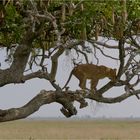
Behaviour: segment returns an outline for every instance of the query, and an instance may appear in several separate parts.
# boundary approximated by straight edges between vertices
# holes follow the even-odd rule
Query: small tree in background
[[[43,0],[2,0],[0,3],[0,50],[7,51],[7,57],[5,62],[0,61],[1,66],[5,63],[9,63],[9,68],[0,68],[0,88],[11,83],[23,83],[34,78],[38,78],[48,80],[55,90],[41,90],[40,93],[24,106],[19,108],[12,108],[5,110],[0,109],[0,122],[15,120],[27,117],[39,109],[42,105],[56,102],[62,105],[61,111],[67,118],[78,113],[72,102],[77,100],[80,104],[80,108],[87,106],[85,98],[105,103],[113,103],[120,102],[134,95],[139,99],[140,90],[138,85],[140,81],[140,4],[140,0],[128,0],[130,1],[122,0],[115,1],[101,0],[93,0],[89,1],[83,0]],[[100,51],[104,57],[119,61],[119,64],[116,82],[109,82],[92,94],[90,90],[80,90],[72,91],[68,89],[64,91],[56,79],[57,71],[59,63],[58,58],[67,50],[75,50],[78,59],[81,54],[84,62],[89,63],[88,55],[92,54],[97,61],[97,65],[100,60],[96,50]],[[106,97],[105,94],[109,90],[115,87],[121,87],[124,89],[123,93],[119,93],[118,97]],[[105,53],[105,49],[114,50],[119,54],[117,58],[110,54]],[[51,60],[51,67],[50,72],[48,69],[47,60]],[[111,45],[109,41],[115,41],[117,45]],[[37,69],[34,73],[33,67],[36,65]],[[89,47],[88,43],[90,43],[91,47]],[[94,51],[92,53],[91,46]]]

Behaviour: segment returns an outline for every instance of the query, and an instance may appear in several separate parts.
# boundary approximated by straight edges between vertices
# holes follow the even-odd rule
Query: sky
[[[0,109],[6,109],[16,107],[20,107],[24,105],[28,102],[42,90],[42,89],[49,90],[53,89],[49,82],[41,79],[32,79],[34,80],[27,81],[23,84],[10,84],[0,88]],[[110,104],[98,103],[94,101],[88,100],[89,106],[85,108],[81,109],[79,109],[79,103],[76,102],[74,103],[78,111],[77,117],[83,117],[88,116],[96,118],[101,117],[111,118],[120,117],[122,118],[127,117],[140,117],[140,113],[139,109],[140,105],[140,101],[134,96],[127,99],[120,103],[112,104]],[[58,82],[60,86],[63,86],[67,80],[70,72],[73,67],[71,60],[71,58],[75,56],[70,53],[69,55],[63,55],[59,60],[58,74],[57,74],[56,78],[57,84]],[[61,105],[57,103],[51,103],[53,104],[48,104],[43,106],[36,112],[30,116],[28,117],[63,117],[63,115],[60,111]],[[107,66],[111,68],[118,68],[119,66],[119,61],[109,59],[105,58],[104,57],[99,55],[100,62],[99,65],[103,65]],[[121,88],[115,88],[110,90],[109,90],[106,95],[107,96],[117,96],[123,93]],[[71,90],[79,89],[78,84],[78,80],[73,76],[69,84]],[[109,81],[106,77],[105,79],[99,81],[97,89],[98,88],[99,88]],[[2,51],[0,51],[0,62],[3,62],[6,57],[6,54]],[[112,54],[112,56],[117,57],[118,53],[106,49],[106,53]],[[94,55],[89,55],[89,59],[95,64],[96,64],[96,59],[92,56]],[[4,68],[8,66],[7,64],[2,64],[1,68]],[[50,62],[46,62],[49,64],[50,66]],[[83,59],[82,56],[81,59]]]

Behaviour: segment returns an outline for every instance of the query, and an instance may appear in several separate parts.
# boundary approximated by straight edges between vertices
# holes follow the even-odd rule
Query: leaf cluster
[[[61,0],[53,1],[47,5],[47,1],[41,1],[37,0],[36,2],[37,8],[36,10],[30,1],[25,0],[23,1],[19,1],[19,5],[21,5],[17,7],[17,5],[12,3],[7,3],[9,4],[3,5],[1,3],[1,8],[4,16],[2,22],[0,22],[0,43],[5,45],[6,46],[10,46],[10,44],[19,43],[24,35],[28,27],[35,25],[40,24],[40,19],[39,19],[32,17],[29,11],[32,12],[38,11],[39,14],[45,14],[46,12],[50,12],[56,18],[58,27],[58,30],[65,29],[65,31],[62,36],[62,40],[63,42],[67,41],[68,37],[70,39],[79,39],[83,40],[82,35],[84,30],[86,29],[86,35],[88,39],[95,37],[96,37],[97,31],[97,27],[99,31],[98,35],[106,37],[111,37],[115,38],[114,33],[114,26],[112,22],[112,12],[114,9],[115,16],[119,17],[121,14],[122,7],[120,3],[121,2],[116,0],[114,1],[103,0],[97,1],[98,0],[88,1],[73,0],[71,1],[65,0]],[[44,31],[40,34],[35,42],[37,42],[37,47],[38,45],[39,47],[38,42],[43,41],[47,47],[45,48],[51,48],[56,40],[56,36],[54,33],[54,29],[49,21],[45,20],[43,24],[44,24]],[[131,0],[127,2],[127,6],[128,14],[127,22],[131,22],[139,18],[140,16],[140,1],[138,0]],[[66,6],[65,21],[62,22],[61,18],[62,16],[62,12],[61,10],[64,3]],[[83,5],[83,10],[81,10],[80,4],[76,7],[80,1]],[[71,2],[74,6],[74,8],[70,9],[70,6]],[[70,10],[74,10],[72,15],[69,14]]]

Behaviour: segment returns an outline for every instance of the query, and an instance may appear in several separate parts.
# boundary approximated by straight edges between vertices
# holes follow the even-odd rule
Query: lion
[[[91,80],[90,90],[96,90],[96,86],[97,86],[99,80],[107,77],[112,81],[114,82],[116,79],[116,69],[109,68],[105,66],[101,65],[102,66],[98,66],[93,64],[80,64],[73,68],[73,70],[72,70],[68,79],[66,83],[62,89],[66,88],[66,87],[68,84],[73,74],[79,81],[79,87],[82,89],[87,89],[86,86],[86,80],[89,79]]]

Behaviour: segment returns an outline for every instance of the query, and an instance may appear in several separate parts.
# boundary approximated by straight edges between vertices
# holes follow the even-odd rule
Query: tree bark
[[[62,107],[60,111],[67,117],[70,117],[77,114],[77,111],[73,104],[74,101],[78,101],[80,104],[80,108],[86,107],[88,105],[86,101],[85,100],[86,98],[89,99],[95,100],[99,102],[108,103],[115,103],[120,102],[128,98],[129,97],[135,95],[131,93],[128,93],[130,94],[125,93],[120,96],[112,98],[108,98],[101,96],[97,94],[89,94],[89,91],[85,92],[87,91],[82,90],[70,91],[48,91],[42,90],[38,95],[33,98],[33,99],[23,106],[18,108],[13,108],[5,110],[0,110],[0,122],[12,121],[15,120],[22,119],[27,117],[33,113],[39,110],[39,109],[42,105],[49,104],[55,102],[56,102],[62,105]],[[135,94],[140,94],[140,90],[137,90],[136,89]],[[83,95],[85,96],[82,96]]]

